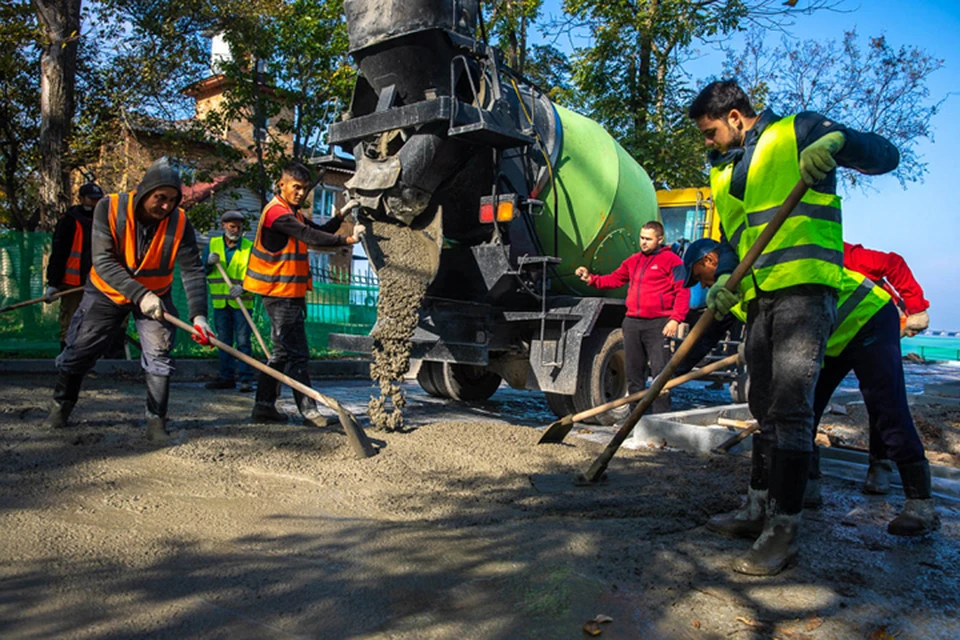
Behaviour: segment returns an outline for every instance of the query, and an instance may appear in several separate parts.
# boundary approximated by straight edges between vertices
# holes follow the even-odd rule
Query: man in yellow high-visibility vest
[[[758,464],[769,465],[769,475],[757,474],[767,486],[752,486],[764,512],[764,529],[748,553],[734,562],[733,570],[753,575],[774,575],[797,560],[797,537],[812,447],[814,393],[829,338],[838,317],[838,294],[843,278],[843,242],[840,199],[836,192],[836,165],[847,167],[872,175],[893,171],[900,161],[897,149],[882,136],[854,131],[811,111],[783,117],[768,109],[758,114],[736,81],[716,81],[703,88],[687,112],[703,135],[710,152],[712,194],[725,237],[742,260],[801,178],[809,187],[787,221],[761,253],[734,294],[724,287],[731,274],[721,273],[707,295],[707,304],[721,317],[742,299],[747,305],[746,365],[751,373],[750,408],[760,425]]]
[[[240,309],[242,304],[248,311],[253,309],[254,295],[243,290],[242,286],[253,243],[242,236],[244,217],[240,211],[227,211],[221,217],[222,235],[211,238],[204,255],[207,274],[207,281],[214,311],[214,326],[219,339],[247,355],[252,354],[251,337],[252,330]],[[223,351],[219,351],[219,376],[217,380],[206,383],[205,387],[209,389],[234,389],[239,382],[239,392],[252,392],[253,373],[251,367],[243,361],[239,362]],[[233,287],[226,283],[216,265],[217,261],[224,267]]]

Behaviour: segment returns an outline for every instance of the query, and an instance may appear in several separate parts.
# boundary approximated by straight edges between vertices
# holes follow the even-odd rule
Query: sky
[[[892,47],[915,46],[944,61],[944,66],[930,77],[928,83],[932,98],[948,98],[931,122],[933,140],[922,140],[915,149],[928,164],[928,171],[922,183],[908,183],[905,190],[894,177],[884,176],[875,178],[869,191],[851,190],[843,194],[844,235],[846,241],[882,251],[893,251],[902,255],[913,271],[931,305],[929,312],[932,330],[960,330],[960,271],[954,262],[960,251],[960,131],[960,0],[847,0],[843,5],[847,12],[820,12],[812,16],[798,16],[790,33],[800,39],[841,39],[845,31],[855,28],[860,37],[884,35]],[[724,53],[702,47],[700,58],[684,67],[696,80],[721,74]],[[560,15],[560,0],[545,0],[544,14]]]

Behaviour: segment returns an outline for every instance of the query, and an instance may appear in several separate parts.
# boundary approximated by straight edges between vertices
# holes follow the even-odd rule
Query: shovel
[[[48,301],[45,297],[40,297],[5,306],[0,309],[0,313],[6,312],[34,304]],[[83,290],[84,286],[79,286],[54,293],[51,297],[51,300],[59,298],[68,294],[78,292]]]
[[[271,354],[249,312],[246,308],[242,301],[238,301],[241,312],[251,328],[267,359],[271,359]],[[229,277],[225,269],[219,260],[219,255],[214,253],[210,254],[218,257],[215,264],[227,286],[232,288],[234,284]]]
[[[611,441],[585,473],[578,475],[575,484],[582,486],[594,485],[600,482],[610,461],[631,431],[665,386],[667,382],[709,325],[713,322],[715,314],[711,309],[706,310],[652,384],[629,417],[615,434]],[[739,284],[806,192],[808,186],[801,180],[794,188],[735,269],[725,286],[730,292],[736,292]]]
[[[210,335],[209,342],[226,353],[248,364],[252,367],[270,376],[331,409],[337,412],[341,424],[347,436],[348,441],[355,454],[359,458],[366,458],[375,455],[376,451],[365,433],[359,426],[355,417],[334,399],[324,395],[284,374],[237,350]],[[164,320],[193,335],[200,335],[192,326],[169,313],[163,312]]]
[[[578,413],[568,415],[550,424],[538,442],[540,444],[562,442],[575,423],[607,412],[640,399],[645,395],[646,389]],[[733,355],[672,379],[663,387],[664,391],[736,364],[739,355]]]

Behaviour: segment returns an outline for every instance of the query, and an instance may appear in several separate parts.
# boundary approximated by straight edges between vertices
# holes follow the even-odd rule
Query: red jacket
[[[902,257],[894,252],[886,253],[865,248],[861,245],[852,245],[844,242],[844,266],[854,271],[861,273],[882,286],[892,295],[895,301],[901,300],[908,316],[928,309],[930,304],[924,297],[922,289]]]
[[[684,270],[682,261],[673,251],[660,247],[648,255],[639,252],[628,258],[611,274],[605,276],[593,275],[589,283],[592,287],[603,290],[618,288],[628,283],[628,288],[626,300],[627,316],[638,318],[658,318],[667,317],[678,322],[683,322],[689,309],[690,290],[683,287]]]

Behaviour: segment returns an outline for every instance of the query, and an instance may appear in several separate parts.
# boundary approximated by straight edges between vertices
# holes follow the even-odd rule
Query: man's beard
[[[241,235],[240,233],[225,232],[224,235],[228,240],[232,242],[236,242],[240,239]]]

